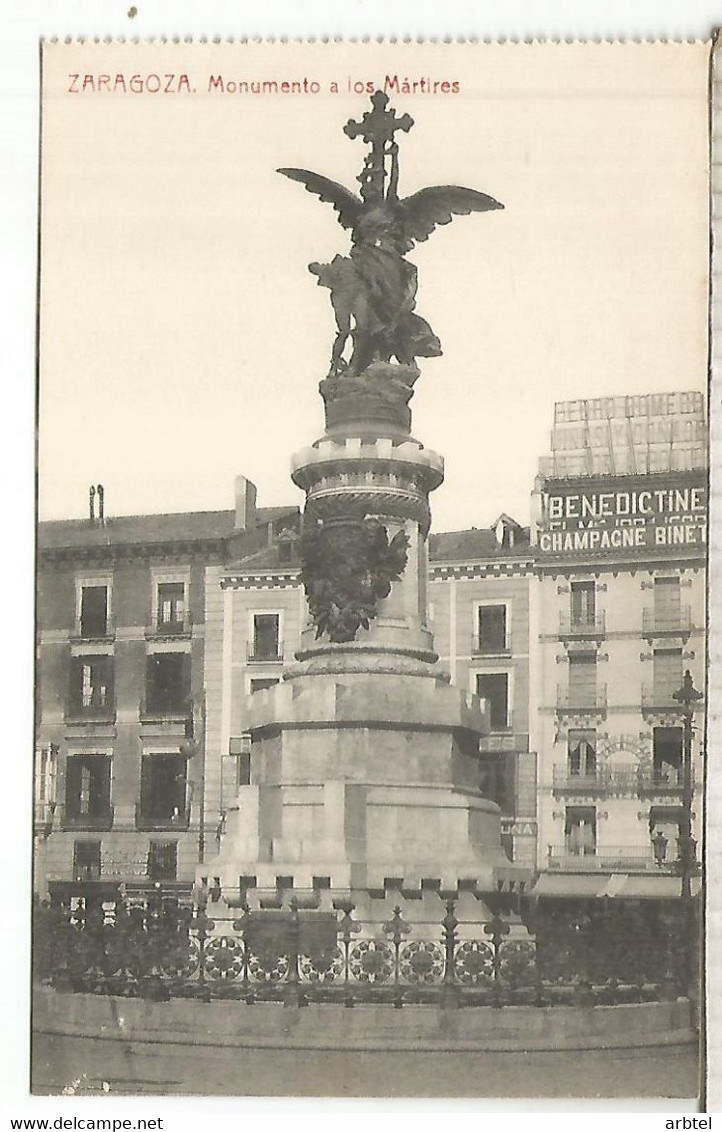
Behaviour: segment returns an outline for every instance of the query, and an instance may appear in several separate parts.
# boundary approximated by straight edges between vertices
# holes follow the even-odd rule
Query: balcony
[[[644,609],[642,613],[642,635],[648,639],[671,637],[685,639],[689,637],[694,627],[692,623],[691,610],[688,605],[672,611],[659,612],[654,609]]]
[[[191,614],[187,613],[182,617],[165,621],[157,620],[146,627],[145,636],[147,640],[189,639],[192,635],[193,624]]]
[[[572,715],[598,717],[606,717],[607,705],[607,690],[606,685],[602,685],[592,690],[564,687],[557,685],[556,711],[557,715]]]
[[[48,836],[52,830],[55,812],[57,808],[55,802],[49,801],[36,801],[33,808],[34,830],[44,836]]]
[[[192,702],[189,698],[174,700],[158,700],[154,699],[142,701],[139,710],[139,718],[141,723],[167,722],[175,722],[184,723],[192,717]]]
[[[547,854],[547,868],[554,871],[579,873],[610,872],[631,872],[666,873],[675,872],[676,860],[667,860],[661,865],[656,862],[651,842],[636,845],[616,847],[599,846],[594,852],[574,853],[566,846],[549,846]]]
[[[135,809],[135,826],[137,830],[142,832],[177,831],[183,831],[188,830],[190,822],[190,814],[191,808],[189,803],[182,808],[176,807],[172,812],[164,814],[150,812],[137,801]]]
[[[605,613],[601,611],[594,614],[586,614],[560,613],[559,630],[559,638],[563,640],[594,640],[601,641],[606,634]]]
[[[682,780],[682,770],[681,766],[675,773],[675,768],[670,767],[664,770],[656,769],[638,772],[638,792],[640,797],[653,796],[681,797],[683,787]],[[692,776],[692,784],[694,787],[694,780]]]
[[[634,796],[638,793],[639,783],[639,771],[624,765],[613,765],[599,766],[595,772],[588,774],[572,773],[567,765],[558,765],[553,768],[553,790],[556,795],[569,794],[594,797],[615,796]]]
[[[66,704],[64,719],[66,723],[75,724],[113,724],[116,720],[116,709],[114,700],[102,702],[99,697],[85,701],[72,699]]]
[[[90,813],[80,813],[74,808],[70,808],[65,804],[61,804],[57,809],[60,828],[64,830],[91,831],[96,832],[109,830],[113,827],[114,813],[114,807],[109,804]]]
[[[662,715],[679,717],[683,715],[684,709],[680,702],[674,698],[674,694],[681,683],[681,678],[679,685],[673,688],[668,686],[642,685],[641,708],[642,715],[646,717]],[[696,705],[696,711],[701,707],[701,702]]]
[[[478,634],[473,634],[471,642],[470,649],[472,657],[487,656],[502,656],[507,657],[511,655],[511,648],[508,641],[492,641],[480,638]]]
[[[114,618],[108,617],[102,620],[90,619],[80,619],[76,620],[70,639],[72,643],[88,643],[92,642],[105,643],[114,641],[116,636],[116,627]]]
[[[283,642],[279,642],[275,645],[271,646],[254,642],[248,642],[247,647],[247,663],[252,664],[267,664],[282,663],[284,658]]]

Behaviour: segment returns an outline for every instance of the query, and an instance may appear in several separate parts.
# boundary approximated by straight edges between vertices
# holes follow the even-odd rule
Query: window
[[[487,755],[481,759],[480,768],[480,788],[484,796],[493,801],[500,807],[502,814],[508,817],[514,815],[516,811],[516,755],[512,753],[500,753],[493,755]]]
[[[70,676],[70,701],[69,705],[71,712],[80,714],[107,713],[113,709],[113,657],[108,655],[71,657]]]
[[[597,691],[597,666],[595,654],[581,653],[569,655],[569,707],[596,707]]]
[[[497,653],[504,652],[507,648],[507,610],[504,604],[498,605],[483,605],[478,607],[478,650],[483,653]]]
[[[654,578],[654,614],[655,628],[662,630],[677,628],[680,624],[681,613],[680,592],[680,579],[676,577]]]
[[[280,615],[276,613],[258,613],[253,615],[253,636],[251,644],[251,659],[274,661],[280,659]]]
[[[267,678],[252,678],[250,681],[250,693],[252,694],[259,691],[265,690],[278,684],[279,682],[278,678]]]
[[[181,581],[157,583],[157,627],[160,632],[166,632],[177,631],[183,628],[186,618],[186,612],[185,583]]]
[[[487,701],[490,721],[491,731],[508,728],[509,724],[509,677],[507,673],[485,673],[476,675],[476,691],[479,696]]]
[[[74,841],[73,854],[73,876],[76,881],[86,881],[100,878],[101,869],[101,842],[97,840],[91,841]]]
[[[578,581],[571,583],[570,589],[571,595],[571,615],[572,625],[593,625],[595,620],[596,606],[596,598],[595,583],[591,581]]]
[[[655,649],[653,653],[653,675],[655,699],[660,704],[674,705],[673,694],[679,690],[682,684],[682,648],[674,649]]]
[[[67,757],[66,764],[65,815],[68,822],[95,821],[107,822],[110,816],[111,761],[110,757],[102,754],[86,753]]]
[[[181,825],[187,824],[187,758],[179,754],[154,753],[143,756],[141,767],[141,782],[139,816],[143,822],[162,825],[176,824]]]
[[[36,750],[35,777],[35,802],[51,805],[56,802],[56,781],[58,748],[56,744],[51,743]]]
[[[565,828],[566,852],[573,856],[581,856],[596,855],[596,811],[594,807],[567,807],[566,812]]]
[[[182,713],[190,710],[191,684],[190,653],[180,652],[151,653],[147,658],[146,703],[147,710],[172,713]]]
[[[236,758],[237,770],[237,780],[236,784],[238,787],[250,785],[251,781],[251,757],[250,753],[244,753]]]
[[[570,730],[568,736],[568,771],[570,776],[593,777],[596,773],[596,732],[592,730]]]
[[[108,587],[104,585],[88,585],[82,587],[80,602],[80,636],[88,638],[98,638],[106,636],[108,632]]]
[[[661,784],[681,785],[683,762],[683,729],[679,727],[654,727],[653,732],[653,775],[655,780]]]
[[[153,881],[177,880],[177,841],[151,841],[149,845],[147,868],[148,878]]]

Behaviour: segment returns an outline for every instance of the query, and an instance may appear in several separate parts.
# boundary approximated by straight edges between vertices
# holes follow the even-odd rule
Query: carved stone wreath
[[[377,615],[379,602],[388,596],[392,584],[400,578],[407,564],[409,540],[405,532],[400,530],[390,541],[387,529],[377,519],[366,518],[307,524],[301,537],[302,579],[317,638],[326,633],[332,642],[341,643],[353,640],[359,628],[368,629],[370,621]]]

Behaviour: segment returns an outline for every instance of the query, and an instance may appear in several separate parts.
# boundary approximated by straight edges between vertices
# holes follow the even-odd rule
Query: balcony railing
[[[151,813],[138,802],[135,809],[135,824],[137,830],[147,832],[162,831],[185,830],[189,829],[191,808],[189,803],[184,808],[177,807],[173,812],[166,814]]]
[[[64,716],[65,721],[71,723],[85,723],[89,724],[98,723],[114,723],[116,719],[116,707],[113,699],[102,703],[96,701],[84,702],[72,698],[66,705]]]
[[[157,619],[146,627],[145,635],[147,639],[156,638],[186,638],[192,635],[193,622],[190,614],[186,613],[183,617],[165,621]]]
[[[114,809],[112,805],[108,805],[91,813],[81,813],[65,804],[61,804],[58,808],[58,818],[60,827],[64,830],[105,831],[112,829],[114,817]]]
[[[593,614],[577,614],[569,612],[560,612],[559,633],[560,638],[596,639],[604,637],[606,631],[604,610]]]
[[[114,618],[108,617],[104,623],[100,622],[93,623],[80,619],[76,620],[71,636],[72,640],[85,642],[94,641],[100,641],[105,642],[114,640],[116,635],[116,627]]]
[[[642,795],[665,795],[676,796],[681,794],[683,788],[681,767],[675,772],[675,768],[670,767],[666,770],[647,770],[638,772],[638,792]],[[692,775],[692,783],[694,786],[694,775]]]
[[[139,712],[140,722],[159,722],[172,720],[181,721],[187,721],[192,715],[192,703],[190,699],[168,700],[149,699],[141,702]]]
[[[641,710],[643,715],[680,715],[684,710],[679,701],[674,699],[674,693],[677,689],[673,687],[644,684],[642,688],[641,699]]]
[[[508,641],[490,641],[482,638],[477,634],[473,634],[471,644],[471,656],[506,656],[511,655],[511,648]]]
[[[692,631],[693,627],[690,606],[685,606],[673,611],[656,611],[653,607],[642,610],[643,626],[643,636],[648,637],[662,637],[666,636],[687,637]]]
[[[556,871],[581,872],[668,872],[674,871],[676,854],[672,843],[669,848],[668,858],[660,864],[656,861],[651,843],[617,847],[598,846],[594,852],[574,852],[567,846],[549,846],[547,853],[547,868]]]
[[[36,801],[33,808],[34,826],[36,830],[42,830],[45,834],[49,833],[52,828],[55,813],[57,808],[55,802],[49,801]]]
[[[247,647],[247,662],[252,664],[279,663],[283,661],[284,657],[283,643],[279,642],[274,646],[270,646],[262,645],[256,642],[248,642]]]
[[[602,685],[590,691],[583,689],[573,689],[557,685],[556,710],[558,714],[601,715],[606,714],[607,704],[607,690],[606,685]]]
[[[639,771],[624,765],[613,765],[599,766],[593,773],[573,773],[567,765],[558,765],[553,768],[553,788],[555,793],[585,794],[590,796],[619,795],[634,795],[638,792],[639,782]]]
[[[668,795],[673,797],[682,793],[682,774],[681,769],[675,777],[672,768],[665,772],[612,764],[599,768],[593,773],[574,773],[565,765],[558,765],[553,768],[553,791],[558,794],[573,794],[595,796],[631,796]]]

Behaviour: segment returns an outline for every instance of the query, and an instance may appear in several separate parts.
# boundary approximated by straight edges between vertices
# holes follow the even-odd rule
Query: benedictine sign
[[[539,545],[541,551],[547,553],[586,553],[695,545],[706,543],[707,503],[707,487],[703,483],[681,486],[640,486],[640,477],[634,477],[634,486],[606,482],[603,490],[592,486],[581,488],[578,480],[574,484],[547,482],[547,489],[542,495],[542,516]]]

